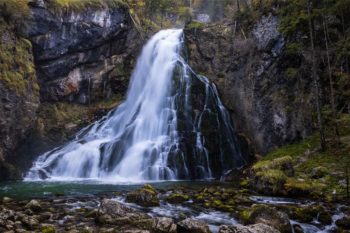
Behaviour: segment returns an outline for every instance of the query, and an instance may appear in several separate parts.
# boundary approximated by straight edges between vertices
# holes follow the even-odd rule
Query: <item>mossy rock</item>
[[[299,207],[301,206],[292,208],[291,213],[290,211],[291,218],[292,218],[301,222],[306,223],[312,222],[315,218],[316,219],[324,225],[330,225],[332,221],[332,217],[330,213],[323,207],[319,205],[310,205],[312,206]]]
[[[170,203],[176,204],[178,203],[182,203],[187,201],[191,198],[189,196],[184,194],[183,194],[176,193],[172,194],[166,198],[166,201]]]
[[[56,231],[55,227],[50,225],[46,225],[48,226],[44,226],[41,228],[41,232],[44,233],[55,233]]]
[[[291,231],[291,227],[289,218],[287,214],[283,212],[281,212],[269,206],[261,204],[254,204],[251,208],[245,209],[241,211],[239,215],[241,220],[246,224],[254,224],[261,223],[266,224],[278,230],[282,233],[290,233]]]
[[[284,194],[284,191],[283,193],[285,182],[286,184],[287,177],[283,171],[276,169],[266,169],[268,170],[263,170],[256,173],[252,183],[251,182],[251,186],[259,192],[270,195]]]
[[[253,166],[252,170],[256,172],[268,170],[274,169],[272,170],[280,170],[284,172],[287,176],[294,176],[294,173],[293,160],[291,156],[285,156],[283,157],[277,158],[272,160],[268,160],[260,161]]]
[[[336,225],[341,228],[344,229],[350,229],[350,216],[346,216],[336,221]]]
[[[159,203],[158,194],[155,188],[152,186],[148,184],[145,184],[144,187],[141,188],[131,192],[127,193],[126,197],[126,201],[135,203],[141,206],[147,207],[158,206],[159,206]]]
[[[206,24],[196,21],[191,21],[190,23],[186,25],[186,29],[191,29],[189,30],[194,29],[199,29],[204,27],[205,25]]]
[[[303,197],[307,196],[315,198],[323,197],[325,189],[327,188],[326,185],[320,182],[313,180],[301,180],[293,178],[288,178],[284,185],[284,187],[288,195],[298,197]]]

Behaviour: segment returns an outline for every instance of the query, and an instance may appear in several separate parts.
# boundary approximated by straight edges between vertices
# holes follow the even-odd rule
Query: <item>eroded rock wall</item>
[[[302,56],[290,55],[284,49],[284,39],[278,31],[278,20],[275,16],[269,15],[260,19],[250,32],[243,32],[232,24],[218,23],[185,28],[185,37],[189,62],[195,71],[206,76],[217,85],[223,101],[230,111],[237,130],[249,140],[258,153],[265,153],[272,149],[305,137],[311,133],[313,128],[312,119],[313,110],[312,97],[312,85],[310,75],[310,65]],[[293,73],[293,67],[298,67],[301,72]]]
[[[116,8],[102,7],[98,9],[87,8],[81,11],[66,10],[54,11],[48,7],[44,4],[31,4],[32,20],[28,29],[28,36],[32,42],[37,74],[41,89],[41,100],[46,101],[67,101],[85,104],[108,97],[114,92],[123,93],[127,90],[128,80],[130,71],[138,52],[139,44],[138,34],[130,17],[128,9],[122,6]]]

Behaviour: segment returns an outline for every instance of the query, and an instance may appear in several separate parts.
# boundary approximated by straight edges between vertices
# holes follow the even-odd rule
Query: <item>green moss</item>
[[[191,21],[190,23],[186,25],[186,28],[189,29],[196,29],[201,28],[205,26],[205,24],[197,21]]]
[[[0,18],[0,34],[3,35],[0,42],[0,81],[9,89],[15,91],[19,95],[23,95],[29,92],[35,96],[39,96],[39,88],[37,83],[36,76],[33,59],[31,43],[27,40],[18,36],[14,32],[14,25],[9,24]]]
[[[292,157],[288,155],[289,156],[285,156],[273,159],[274,160],[266,160],[264,159],[256,163],[253,167],[254,170],[257,171],[272,169],[276,169],[283,170],[283,167],[293,162]]]
[[[55,233],[56,231],[54,227],[55,226],[44,226],[43,228],[42,226],[41,232],[44,233]]]
[[[297,76],[295,75],[297,75],[299,71],[298,69],[289,67],[288,69],[287,67],[286,73],[288,78],[293,78]]]
[[[80,12],[86,10],[86,8],[98,9],[105,8],[116,8],[121,7],[128,8],[128,6],[126,2],[122,0],[83,0],[85,1],[79,0],[47,0],[48,5],[51,10],[58,13],[67,10],[78,12]]]
[[[187,195],[178,193],[174,193],[172,194],[166,198],[167,201],[171,203],[180,203],[188,201],[191,198]]]
[[[279,192],[282,185],[283,186],[284,185],[287,179],[287,177],[283,171],[275,169],[271,169],[269,170],[265,170],[261,171],[256,174],[258,178],[263,183],[267,185],[271,186],[274,193]]]
[[[144,184],[143,189],[153,194],[156,194],[157,192],[157,191],[152,185],[148,184]]]
[[[326,188],[326,185],[322,183],[318,182],[314,180],[300,180],[293,178],[288,178],[284,186],[286,190],[290,195],[297,196],[302,196],[311,195],[315,197],[320,197],[324,195],[324,192]]]
[[[250,209],[243,209],[245,210],[241,210],[239,213],[239,217],[244,224],[248,224],[250,222],[251,214],[252,213]]]

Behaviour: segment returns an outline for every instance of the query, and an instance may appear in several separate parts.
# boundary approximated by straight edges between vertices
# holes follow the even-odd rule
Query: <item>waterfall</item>
[[[117,182],[135,182],[151,180],[204,179],[217,178],[234,167],[242,166],[245,162],[238,145],[228,112],[222,104],[220,100],[215,86],[202,76],[196,75],[181,56],[182,38],[182,29],[168,29],[159,32],[151,38],[144,47],[138,60],[130,82],[126,101],[98,121],[80,131],[73,140],[64,145],[39,156],[25,177],[25,180],[69,180],[86,179],[109,180]]]

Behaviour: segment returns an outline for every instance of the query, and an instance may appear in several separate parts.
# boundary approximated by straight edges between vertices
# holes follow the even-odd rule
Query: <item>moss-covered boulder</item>
[[[250,208],[243,210],[240,213],[240,217],[242,221],[246,224],[255,224],[260,223],[268,225],[278,230],[282,233],[288,233],[292,232],[292,230],[289,218],[287,214],[283,212],[279,211],[274,208],[270,207],[266,205],[259,204],[255,204],[257,205],[254,205]]]
[[[268,195],[281,195],[285,194],[284,186],[286,182],[288,177],[294,176],[294,172],[293,161],[290,156],[286,156],[278,158],[271,160],[263,160],[258,162],[252,167],[251,171],[251,175],[250,186],[254,189],[261,193]]]
[[[287,180],[287,177],[283,171],[276,169],[269,169],[267,170],[263,170],[258,172],[254,174],[251,185],[254,189],[261,193],[265,194],[270,195],[284,194],[284,186]]]
[[[172,193],[174,194],[170,194],[168,197],[167,196],[165,200],[170,203],[175,204],[182,203],[187,201],[191,198],[188,195],[179,193]]]
[[[253,171],[257,172],[261,171],[274,169],[275,170],[280,170],[284,172],[287,176],[294,176],[294,172],[293,161],[291,156],[284,156],[272,160],[268,160],[260,161],[253,166]]]
[[[126,197],[126,201],[135,203],[136,204],[146,207],[157,206],[159,206],[158,192],[157,191],[154,187],[148,184],[145,184],[143,187],[134,191],[127,193]]]
[[[346,216],[336,221],[336,225],[341,228],[344,229],[350,229],[350,216]]]
[[[289,213],[291,218],[303,223],[308,223],[317,220],[324,225],[330,225],[332,221],[332,217],[328,210],[323,207],[324,206],[318,205],[309,205],[305,206],[300,206],[291,208]]]
[[[288,178],[284,184],[284,188],[289,196],[302,197],[308,196],[316,198],[322,197],[324,196],[324,192],[327,188],[325,184],[316,180],[308,180],[292,178]]]

